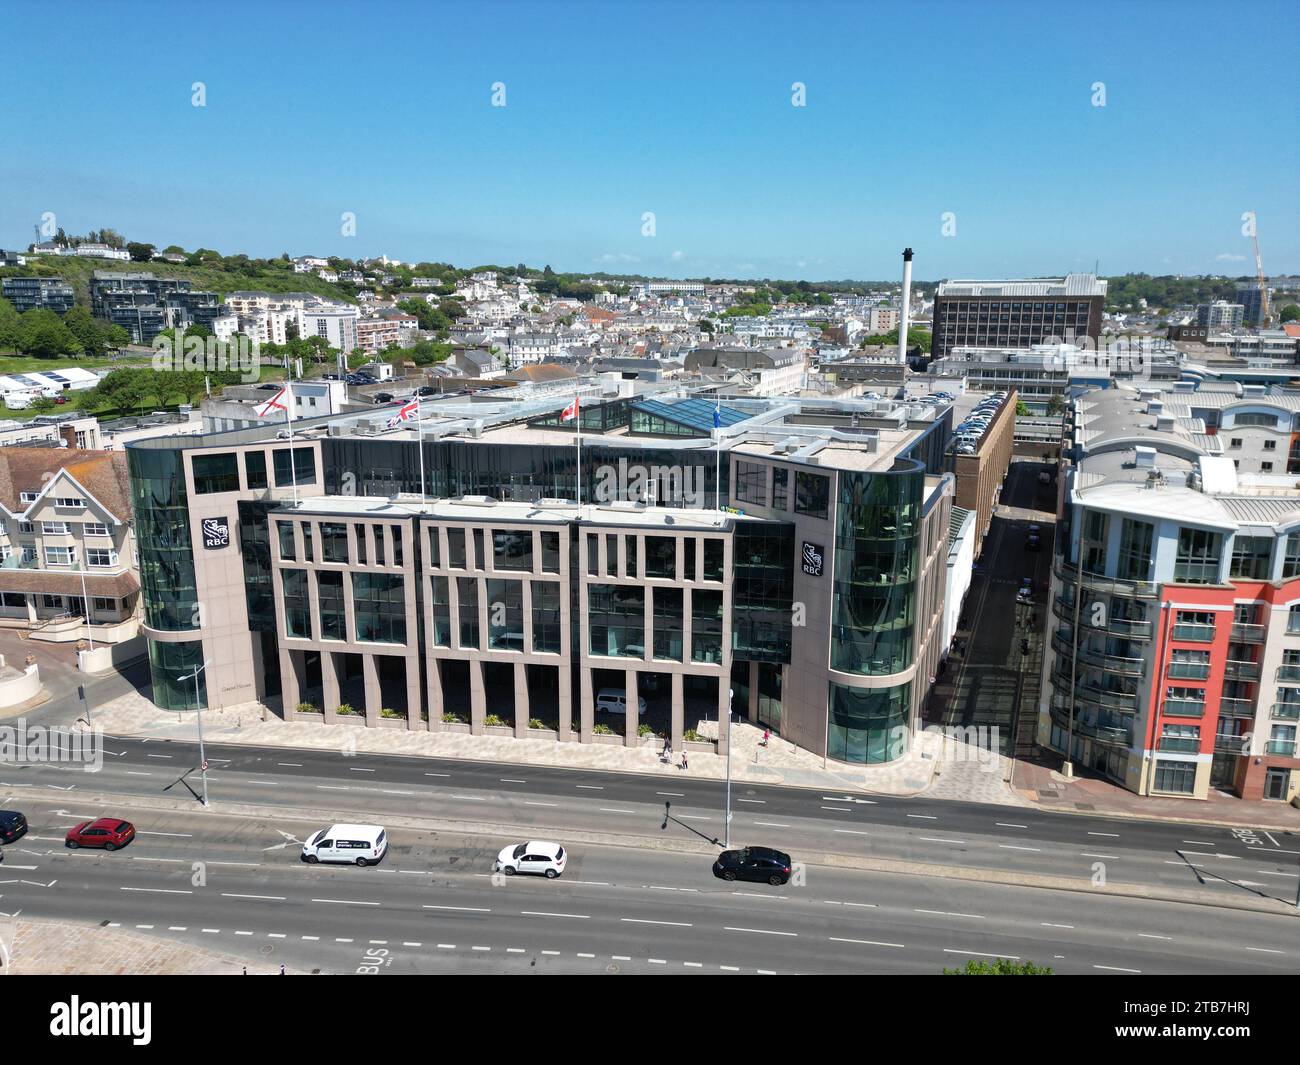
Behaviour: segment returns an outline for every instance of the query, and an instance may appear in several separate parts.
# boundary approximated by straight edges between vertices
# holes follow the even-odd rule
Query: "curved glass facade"
[[[197,631],[197,594],[182,453],[178,450],[146,449],[128,447],[127,451],[145,622],[150,628],[166,631]]]
[[[912,665],[917,558],[925,472],[921,463],[906,459],[888,473],[840,473],[837,507],[831,642],[831,668],[840,672],[869,675],[886,675],[900,672]]]
[[[910,682],[890,688],[870,689],[851,688],[833,683],[829,684],[827,756],[841,761],[871,764],[887,762],[901,757],[906,753],[909,739]]]
[[[148,645],[154,703],[162,709],[176,711],[191,711],[207,706],[206,685],[206,672],[199,675],[197,693],[194,680],[181,681],[177,678],[190,676],[202,663],[202,641],[172,643],[150,640]]]

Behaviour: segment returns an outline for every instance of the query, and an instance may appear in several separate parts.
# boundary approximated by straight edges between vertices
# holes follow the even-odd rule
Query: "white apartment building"
[[[324,336],[328,341],[330,347],[348,354],[359,346],[357,328],[360,313],[356,307],[321,303],[302,308],[298,314],[298,329],[300,337]]]

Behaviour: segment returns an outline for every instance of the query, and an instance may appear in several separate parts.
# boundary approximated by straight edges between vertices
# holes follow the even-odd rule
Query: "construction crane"
[[[1261,305],[1260,310],[1260,328],[1267,328],[1270,323],[1270,313],[1267,288],[1267,281],[1263,269],[1258,240],[1257,231],[1253,231],[1252,236],[1259,288]]]

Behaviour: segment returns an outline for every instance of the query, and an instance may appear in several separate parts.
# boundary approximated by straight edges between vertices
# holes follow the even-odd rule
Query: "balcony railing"
[[[1300,664],[1285,664],[1278,667],[1276,673],[1276,681],[1293,681],[1300,680]]]
[[[1211,624],[1189,623],[1176,623],[1173,628],[1173,639],[1201,642],[1213,642],[1216,627]]]
[[[1163,712],[1168,715],[1187,717],[1203,717],[1205,710],[1204,702],[1171,698],[1164,701]]]
[[[1254,643],[1261,643],[1265,641],[1268,627],[1260,624],[1246,623],[1234,623],[1231,628],[1231,639],[1234,641]]]
[[[1261,675],[1261,668],[1259,663],[1239,660],[1228,660],[1225,665],[1224,676],[1228,678],[1251,680],[1258,680]]]
[[[1220,712],[1222,716],[1235,717],[1254,717],[1254,700],[1225,697],[1220,700]]]
[[[1210,672],[1210,663],[1186,662],[1176,661],[1170,663],[1167,670],[1167,674],[1170,678],[1203,680],[1208,679]]]
[[[1271,709],[1271,714],[1274,718],[1286,720],[1300,720],[1300,703],[1274,703]]]
[[[1153,582],[1121,580],[1084,572],[1082,581],[1083,587],[1096,591],[1111,593],[1126,597],[1155,598],[1156,586]],[[1058,577],[1071,585],[1078,584],[1077,566],[1057,558],[1055,569]]]
[[[1249,754],[1247,737],[1243,735],[1216,734],[1214,741],[1214,750],[1223,753],[1231,753],[1241,755]]]
[[[1158,750],[1171,752],[1194,753],[1200,750],[1200,738],[1184,737],[1168,737],[1162,736],[1159,740]]]
[[[1292,740],[1286,741],[1270,740],[1266,745],[1266,753],[1294,757],[1296,749],[1296,741]]]

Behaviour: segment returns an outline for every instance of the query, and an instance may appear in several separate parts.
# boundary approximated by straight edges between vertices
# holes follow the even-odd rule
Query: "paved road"
[[[562,880],[492,877],[491,859],[506,839],[482,835],[392,830],[390,854],[378,868],[306,866],[299,861],[299,843],[319,822],[228,817],[210,811],[151,814],[133,845],[114,854],[62,848],[62,834],[84,811],[43,802],[28,804],[34,831],[8,848],[0,872],[0,905],[7,914],[95,922],[199,944],[269,964],[340,973],[491,972],[933,973],[976,957],[1002,956],[1048,964],[1060,973],[1294,973],[1300,951],[1294,919],[1205,906],[1097,897],[1081,893],[814,867],[806,869],[803,883],[778,887],[726,884],[711,877],[709,856],[605,846],[570,847],[570,864]]]
[[[1025,549],[1030,522],[995,515],[974,573],[958,635],[968,643],[962,655],[951,658],[945,675],[925,711],[928,720],[944,725],[997,727],[1002,753],[1022,757],[1034,753],[1037,691],[1047,604],[1054,525],[1040,521],[1041,548],[1036,553]],[[1047,499],[1056,487],[1040,485],[1037,478],[1043,464],[1020,461],[1012,462],[1001,498],[1004,504],[1022,509],[1048,505]],[[1033,601],[1028,605],[1017,602],[1017,593],[1025,577],[1032,581]],[[1027,641],[1028,653],[1022,653],[1022,641]]]
[[[1090,880],[1100,871],[1111,883],[1195,893],[1210,903],[1261,899],[1294,900],[1300,881],[1300,834],[1052,813],[1031,808],[828,792],[748,784],[733,786],[733,843],[774,845],[793,853],[824,853],[974,868],[1013,875],[1048,875]],[[339,820],[406,816],[487,825],[514,825],[533,835],[554,835],[569,830],[637,836],[658,835],[666,802],[685,825],[709,839],[723,836],[723,783],[682,774],[650,775],[592,772],[513,764],[283,748],[207,745],[211,801],[285,810],[322,810],[321,817]],[[103,794],[193,801],[199,787],[197,746],[183,742],[109,738],[99,773],[54,766],[0,766],[0,806],[22,805],[26,788],[63,788],[69,809],[77,808],[80,795]]]

